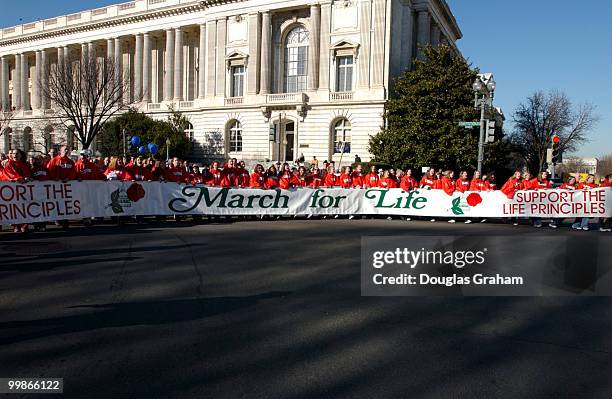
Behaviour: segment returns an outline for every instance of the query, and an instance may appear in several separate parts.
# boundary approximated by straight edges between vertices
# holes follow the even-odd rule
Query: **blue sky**
[[[588,101],[596,105],[600,121],[590,135],[591,141],[583,146],[577,154],[585,156],[597,156],[612,153],[612,43],[612,24],[608,21],[612,11],[612,3],[607,0],[591,0],[577,5],[569,0],[447,0],[464,34],[458,44],[464,55],[483,72],[493,72],[497,80],[496,104],[502,107],[508,118],[507,128],[511,129],[511,115],[516,106],[535,90],[557,89],[563,91],[576,103]],[[21,0],[17,1],[3,1],[0,26],[10,26],[25,22],[37,20],[116,3],[112,0]]]

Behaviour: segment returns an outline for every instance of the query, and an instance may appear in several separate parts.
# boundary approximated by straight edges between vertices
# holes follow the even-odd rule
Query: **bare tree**
[[[585,163],[582,158],[578,157],[570,157],[572,158],[565,159],[562,165],[560,165],[559,171],[566,173],[584,173],[589,166]]]
[[[0,138],[4,133],[5,135],[6,131],[10,124],[14,116],[13,112],[12,111],[4,110],[0,110]]]
[[[543,171],[546,160],[547,149],[551,147],[553,135],[558,135],[560,139],[560,148],[562,152],[571,152],[576,150],[578,145],[586,141],[588,133],[594,126],[599,118],[594,113],[596,107],[587,103],[575,107],[564,93],[556,91],[551,91],[547,93],[536,92],[527,98],[527,102],[519,105],[514,113],[513,118],[515,129],[510,139],[516,151],[523,160],[528,168],[533,172]]]
[[[113,60],[98,61],[95,57],[84,57],[81,61],[73,64],[68,61],[58,64],[56,70],[49,74],[48,84],[39,86],[42,94],[59,112],[58,116],[65,128],[72,128],[84,148],[87,149],[95,139],[96,135],[101,132],[103,124],[117,114],[126,110],[139,99],[129,97],[129,79],[120,66],[115,64]]]

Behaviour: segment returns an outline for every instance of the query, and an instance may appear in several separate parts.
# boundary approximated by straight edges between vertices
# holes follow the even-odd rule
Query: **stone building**
[[[14,118],[0,141],[3,150],[16,146],[32,152],[41,152],[51,145],[66,142],[79,146],[69,127],[58,128],[52,121],[59,115],[38,91],[38,81],[45,83],[49,73],[62,59],[78,60],[85,56],[118,59],[130,83],[130,96],[141,99],[136,106],[155,118],[167,118],[169,106],[179,110],[191,121],[188,133],[194,144],[194,158],[202,157],[206,143],[218,141],[224,155],[247,160],[293,160],[300,156],[339,160],[342,145],[346,161],[358,154],[364,162],[370,158],[367,149],[369,136],[380,130],[384,104],[390,93],[393,78],[410,66],[420,44],[448,44],[453,47],[462,34],[445,0],[345,0],[337,1],[271,0],[137,0],[130,2],[0,29],[0,104],[4,110],[14,109]]]

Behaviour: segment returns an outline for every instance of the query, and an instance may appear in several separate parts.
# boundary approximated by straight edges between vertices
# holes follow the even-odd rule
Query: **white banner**
[[[23,184],[0,181],[0,224],[13,224],[84,218],[135,215],[171,215],[175,214],[208,215],[389,215],[451,217],[547,217],[562,218],[585,217],[610,217],[612,213],[612,189],[606,188],[573,191],[555,190],[518,191],[511,200],[499,191],[455,193],[451,196],[440,190],[415,190],[408,192],[398,189],[379,189],[303,188],[291,190],[268,190],[179,185],[174,183],[146,182],[138,183],[113,181],[109,182],[36,182]]]

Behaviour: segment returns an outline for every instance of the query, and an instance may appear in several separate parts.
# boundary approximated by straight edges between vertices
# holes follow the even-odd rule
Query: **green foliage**
[[[141,112],[132,109],[127,112],[107,122],[98,136],[98,144],[97,148],[104,156],[123,155],[122,130],[126,129],[126,140],[128,144],[131,137],[135,135],[140,137],[142,143],[145,147],[150,143],[155,143],[158,147],[157,159],[166,159],[166,140],[170,138],[170,157],[185,158],[189,156],[192,146],[185,132],[189,122],[180,112],[173,111],[167,121],[155,120]],[[126,145],[127,151],[130,155],[138,155],[138,149]]]
[[[408,167],[419,169],[423,166],[458,169],[475,169],[477,165],[478,130],[459,128],[458,121],[477,121],[480,117],[479,112],[473,107],[474,94],[471,88],[478,72],[470,68],[464,59],[456,55],[449,46],[430,47],[423,48],[425,59],[416,61],[414,70],[404,72],[395,82],[396,95],[387,102],[385,109],[386,128],[369,139],[369,148],[376,161],[390,164],[404,169]]]

